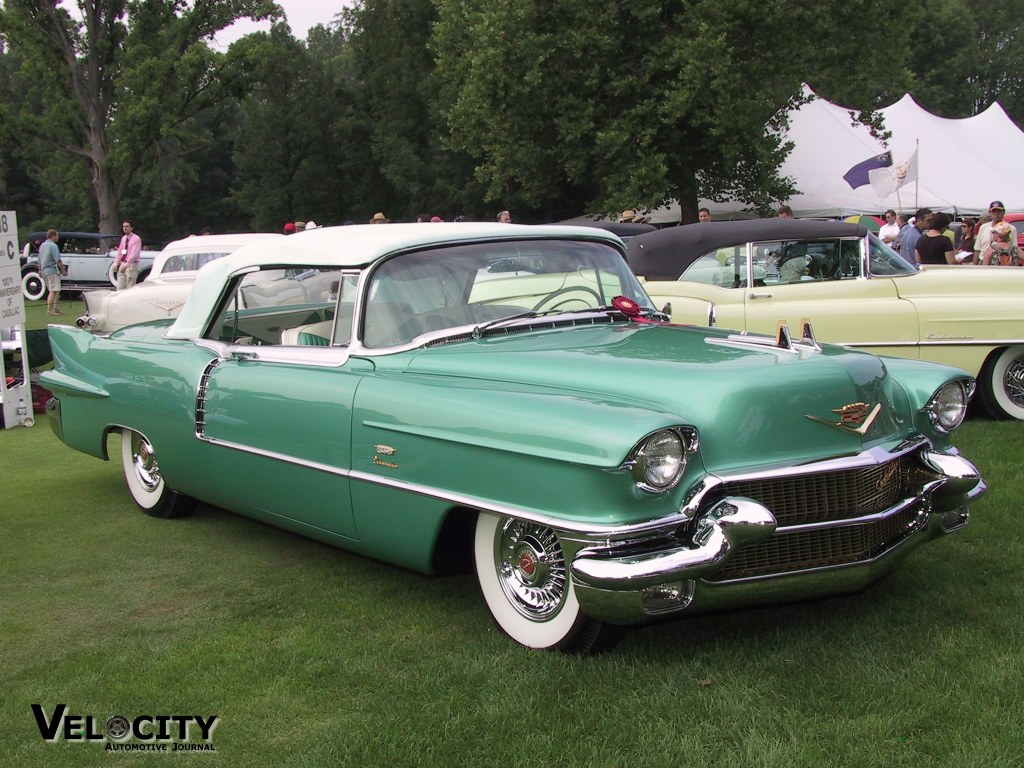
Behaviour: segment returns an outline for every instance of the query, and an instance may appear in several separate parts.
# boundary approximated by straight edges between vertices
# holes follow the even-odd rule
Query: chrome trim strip
[[[354,472],[339,467],[298,458],[284,454],[216,438],[211,438],[197,433],[197,437],[205,443],[271,459],[286,463],[304,467],[318,471],[343,477],[351,477]]]
[[[676,513],[640,523],[626,526],[585,523],[577,523],[515,506],[500,504],[476,496],[449,492],[416,483],[380,476],[353,469],[349,474],[350,478],[412,493],[423,496],[504,516],[509,516],[554,528],[561,534],[599,541],[624,538],[663,530],[670,531],[687,521]]]
[[[902,538],[878,553],[860,560],[834,565],[822,565],[781,573],[771,573],[712,582],[702,581],[705,585],[724,588],[734,585],[773,580],[783,580],[791,577],[795,578],[818,574],[828,574],[846,570],[861,569],[871,566],[877,562],[886,560],[894,553],[902,549],[918,539],[929,531],[929,526],[938,523],[931,523],[931,518],[926,518],[922,523],[913,528]]]
[[[1024,344],[1024,340],[1006,339],[938,339],[936,340],[923,340],[898,342],[894,341],[868,341],[834,342],[842,346],[858,348],[863,347],[920,347],[943,346],[961,346],[970,347],[977,346],[981,347],[990,346],[994,347],[1019,345]]]
[[[920,505],[921,501],[919,497],[911,497],[902,500],[882,511],[854,518],[848,518],[776,527],[777,534],[795,533],[825,529],[833,529],[879,522],[899,514],[904,511],[915,506]]]
[[[708,474],[700,483],[679,512],[638,523],[625,525],[613,525],[575,522],[515,506],[502,504],[476,496],[458,493],[358,470],[348,470],[197,434],[198,438],[208,443],[349,478],[503,516],[509,516],[554,528],[566,539],[592,543],[620,543],[662,532],[671,532],[694,517],[704,497],[721,483],[743,479],[777,478],[792,475],[812,474],[868,466],[881,462],[874,460],[879,456],[895,457],[914,450],[926,441],[923,437],[917,441],[905,443],[892,453],[878,446],[857,456],[824,461],[781,470],[717,476]]]
[[[358,470],[351,470],[298,458],[280,453],[233,442],[209,437],[199,432],[197,427],[197,439],[209,444],[348,478],[419,495],[504,516],[509,516],[554,528],[563,534],[601,541],[645,534],[663,529],[670,530],[687,521],[676,514],[626,526],[579,523],[574,525],[569,521],[515,506],[499,504],[476,496],[448,492],[432,487],[386,477]]]
[[[768,467],[762,470],[751,472],[720,473],[714,476],[725,481],[733,482],[768,478],[773,479],[835,471],[869,467],[884,463],[896,457],[913,452],[924,445],[930,444],[927,438],[922,435],[918,435],[905,441],[891,450],[881,446],[876,446],[854,455],[790,466],[782,468]]]
[[[706,496],[721,485],[728,483],[757,481],[767,479],[775,480],[812,475],[826,474],[841,471],[867,468],[880,465],[899,457],[918,450],[923,446],[930,446],[930,442],[923,436],[916,436],[905,441],[891,450],[878,446],[867,450],[857,455],[779,468],[767,468],[754,472],[744,472],[708,474],[693,488],[680,511],[687,520],[692,519],[697,513]]]
[[[306,346],[264,345],[254,346],[242,344],[231,344],[214,340],[200,339],[194,342],[197,347],[211,351],[221,361],[231,359],[248,362],[260,362],[278,364],[291,364],[310,365],[328,368],[336,368],[345,365],[352,356],[351,350],[345,346]]]

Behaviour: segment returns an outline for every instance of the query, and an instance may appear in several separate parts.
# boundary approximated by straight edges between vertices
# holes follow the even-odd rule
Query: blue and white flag
[[[880,199],[884,199],[906,184],[918,178],[918,151],[916,147],[907,158],[897,165],[884,169],[875,169],[869,172],[869,182]]]
[[[887,151],[862,162],[849,169],[843,178],[853,189],[870,184],[869,171],[881,168],[892,166],[892,158],[891,153]]]

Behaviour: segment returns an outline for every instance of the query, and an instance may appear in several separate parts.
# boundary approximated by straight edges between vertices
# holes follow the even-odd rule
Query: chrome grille
[[[716,490],[715,497],[742,496],[754,499],[770,510],[777,520],[779,530],[767,540],[739,549],[722,570],[709,577],[708,581],[723,581],[773,575],[818,568],[831,567],[868,560],[894,546],[923,525],[927,516],[924,503],[910,503],[896,513],[884,518],[861,522],[855,521],[898,507],[901,502],[919,497],[923,486],[934,477],[925,469],[915,451],[882,463],[832,471],[782,477],[768,477],[723,482]]]
[[[917,495],[923,482],[921,465],[914,454],[908,454],[885,463],[829,473],[745,481],[726,482],[717,489],[724,496],[744,496],[758,501],[772,512],[780,527],[850,519],[880,512],[893,506],[899,501]]]
[[[715,582],[771,575],[821,567],[835,566],[867,560],[887,550],[924,525],[927,515],[920,505],[914,504],[885,519],[861,524],[850,524],[821,529],[777,533],[765,541],[741,549],[730,559],[726,567],[707,578]]]

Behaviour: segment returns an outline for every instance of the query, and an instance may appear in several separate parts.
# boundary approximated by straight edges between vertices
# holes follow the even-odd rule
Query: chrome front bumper
[[[858,590],[880,577],[920,543],[960,529],[969,521],[969,503],[983,494],[987,488],[975,466],[963,457],[924,449],[915,452],[921,479],[915,494],[900,499],[885,509],[834,520],[781,525],[775,513],[763,503],[750,497],[727,496],[709,504],[673,535],[654,540],[584,546],[571,557],[571,572],[580,604],[589,616],[612,623],[637,624],[662,615],[822,596]],[[856,559],[834,555],[834,542],[864,537],[863,531],[871,531],[873,536]],[[783,562],[781,552],[793,558],[772,572],[773,557]],[[808,548],[816,550],[814,556],[799,562]]]

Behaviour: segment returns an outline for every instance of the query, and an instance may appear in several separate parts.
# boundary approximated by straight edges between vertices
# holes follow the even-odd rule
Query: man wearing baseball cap
[[[990,221],[986,222],[979,227],[975,239],[973,264],[981,264],[981,254],[991,244],[992,231],[992,227],[1002,222],[1005,211],[1005,206],[1002,201],[996,200],[990,203],[989,208]]]

